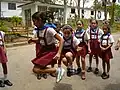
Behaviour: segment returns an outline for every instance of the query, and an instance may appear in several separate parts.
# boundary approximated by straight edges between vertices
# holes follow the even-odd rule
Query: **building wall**
[[[21,11],[22,13],[22,9],[21,8],[17,8],[17,6],[21,5],[22,4],[24,3],[16,3],[16,9],[17,10],[8,10],[8,2],[1,2],[1,17],[8,17],[17,16],[21,17],[22,16]]]
[[[22,16],[24,26],[25,24],[25,10],[30,9],[31,9],[31,16],[36,12],[38,11],[37,7],[38,9],[37,5],[33,4],[31,5],[27,5],[22,8]]]

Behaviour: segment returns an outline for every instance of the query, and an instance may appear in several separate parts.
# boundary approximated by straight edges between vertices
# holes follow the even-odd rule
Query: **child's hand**
[[[103,47],[102,48],[101,46],[101,50],[104,51],[107,49]]]
[[[82,47],[77,47],[77,51],[81,51],[82,49]]]
[[[60,54],[58,52],[53,59],[58,60],[60,59]]]
[[[32,41],[32,39],[28,40],[28,41],[29,45]]]
[[[91,53],[91,49],[88,49],[88,53],[90,54]]]

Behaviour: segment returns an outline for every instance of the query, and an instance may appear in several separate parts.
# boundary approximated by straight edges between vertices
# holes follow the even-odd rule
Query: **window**
[[[8,3],[8,10],[16,10],[16,3]]]
[[[94,15],[94,11],[91,11],[91,15]]]

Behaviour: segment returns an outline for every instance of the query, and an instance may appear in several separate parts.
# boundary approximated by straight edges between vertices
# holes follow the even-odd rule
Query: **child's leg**
[[[77,55],[76,58],[76,63],[78,68],[77,69],[77,73],[78,75],[81,71],[80,62],[80,56]]]
[[[109,75],[110,67],[110,61],[108,59],[107,66],[107,72]]]
[[[43,69],[39,68],[41,67],[35,66],[33,68],[33,72],[37,74],[46,73],[55,73],[56,71],[56,69],[55,68],[51,68],[47,67]]]
[[[84,81],[85,79],[85,65],[86,67],[85,58],[83,57],[81,57],[82,67],[82,75],[81,77]]]
[[[81,57],[82,69],[82,71],[85,71],[85,65],[86,67],[85,58],[83,57]]]
[[[92,59],[93,55],[89,54],[89,67],[87,71],[87,72],[91,72],[92,70],[92,66],[91,68],[92,63]]]
[[[105,69],[106,65],[105,60],[102,60],[102,62],[103,72],[101,76],[103,78],[105,75],[106,77],[106,67]]]
[[[68,67],[68,62],[66,58],[64,58],[66,57],[62,58],[62,61],[65,66]]]
[[[105,70],[105,61],[103,59],[102,62],[103,72],[107,72]]]
[[[99,55],[95,55],[96,61],[96,68],[98,68],[99,61],[98,56]]]
[[[80,67],[80,56],[77,55],[76,57],[76,61],[77,67]]]
[[[71,52],[67,52],[65,55],[66,58],[68,62],[69,62],[68,67],[72,67],[73,59],[73,54]]]
[[[7,76],[8,72],[7,67],[7,63],[2,63],[2,65],[4,77],[3,79],[4,83],[5,84],[9,86],[10,86],[14,85],[8,80]]]
[[[99,63],[98,55],[97,54],[95,55],[96,61],[96,67],[94,73],[97,74],[99,73],[98,65]]]
[[[108,79],[109,77],[110,66],[110,62],[108,60],[107,65],[107,73],[101,78],[105,79]]]

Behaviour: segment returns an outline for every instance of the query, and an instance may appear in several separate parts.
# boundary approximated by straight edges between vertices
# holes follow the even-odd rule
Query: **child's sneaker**
[[[0,81],[0,87],[5,87],[5,85],[3,81],[1,79]]]
[[[97,74],[99,73],[99,69],[97,68],[96,67],[94,73]]]
[[[81,68],[79,67],[78,66],[76,74],[80,74],[81,72]]]
[[[58,68],[57,72],[56,83],[57,83],[61,81],[63,76],[64,76],[65,70],[62,68]]]
[[[37,79],[40,80],[42,76],[42,74],[37,74]]]
[[[92,67],[89,67],[87,70],[87,72],[92,72]]]
[[[107,75],[106,74],[104,71],[101,76],[102,78]]]
[[[45,79],[47,79],[47,74],[43,74],[42,77]]]
[[[8,80],[4,80],[4,84],[10,86],[14,85]]]
[[[70,77],[71,75],[71,73],[70,68],[67,68],[67,76]]]

